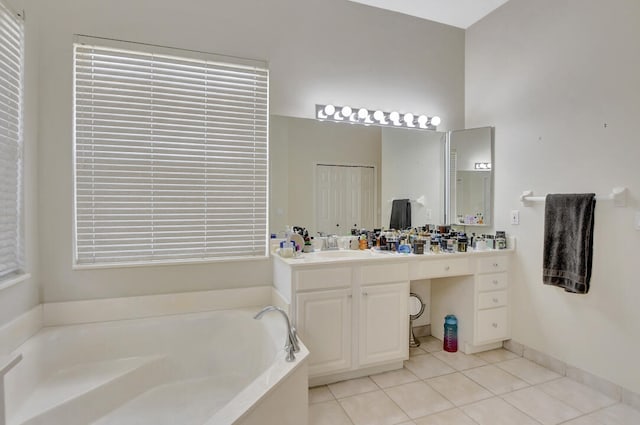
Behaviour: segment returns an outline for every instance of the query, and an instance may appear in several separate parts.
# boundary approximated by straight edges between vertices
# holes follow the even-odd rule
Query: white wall
[[[444,186],[443,173],[444,143],[445,133],[437,132],[414,130],[383,128],[382,135],[382,220],[381,224],[384,229],[389,227],[392,203],[388,201],[395,199],[410,199],[415,200],[420,197],[425,196],[425,206],[411,202],[412,227],[418,227],[427,224],[441,224],[443,220],[443,200]]]
[[[463,122],[464,70],[464,31],[455,28],[340,0],[291,0],[214,2],[201,0],[170,1],[166,0],[56,1],[25,0],[28,17],[39,25],[40,96],[39,101],[39,210],[41,269],[44,302],[271,284],[270,261],[238,263],[72,271],[72,35],[79,34],[112,38],[267,60],[271,71],[270,109],[273,114],[312,118],[315,103],[332,103],[440,115],[443,120],[442,128],[459,128]]]
[[[24,184],[23,190],[24,200],[23,229],[24,233],[26,272],[31,274],[31,278],[0,291],[0,326],[15,317],[27,311],[39,303],[40,293],[38,270],[38,246],[37,197],[37,180],[38,176],[37,165],[37,147],[38,129],[37,125],[38,111],[38,57],[37,53],[38,29],[34,22],[28,19],[25,23],[25,73],[24,77],[25,91],[24,115],[25,113],[23,162]],[[22,1],[7,1],[7,4],[15,10],[21,10],[24,6]]]
[[[633,216],[639,208],[640,179],[638,129],[640,110],[640,3],[636,0],[538,0],[512,0],[466,31],[466,127],[495,125],[495,217],[496,227],[505,229],[519,239],[513,277],[513,339],[635,391],[640,393],[640,369],[636,366],[640,353],[640,294],[638,256],[640,232],[634,229]],[[523,190],[532,189],[537,194],[572,192],[594,192],[607,195],[614,186],[627,186],[631,192],[628,208],[616,208],[609,202],[597,203],[595,219],[595,245],[591,289],[588,295],[572,295],[541,283],[544,204],[524,208],[517,199]],[[519,208],[521,221],[519,226],[508,226],[508,212]]]

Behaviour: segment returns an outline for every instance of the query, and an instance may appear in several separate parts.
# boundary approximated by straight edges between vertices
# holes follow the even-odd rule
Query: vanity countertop
[[[284,258],[276,254],[273,255],[277,261],[280,261],[292,267],[300,267],[336,263],[345,263],[364,262],[368,263],[389,262],[407,262],[444,259],[504,255],[514,252],[513,248],[506,249],[490,249],[478,251],[473,250],[465,252],[447,253],[405,254],[394,252],[377,251],[369,249],[367,250],[336,250],[318,251],[311,253],[303,253],[296,257],[288,258]]]

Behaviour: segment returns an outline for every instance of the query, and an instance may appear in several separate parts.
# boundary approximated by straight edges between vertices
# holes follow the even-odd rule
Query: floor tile
[[[381,390],[377,391],[353,396],[340,400],[339,402],[355,425],[394,425],[405,421],[409,421],[409,417]]]
[[[334,396],[326,385],[324,386],[315,387],[309,389],[309,402],[310,404],[327,401],[334,400]]]
[[[505,394],[502,398],[512,405],[545,425],[554,425],[582,416],[581,412],[558,400],[557,400],[541,390],[535,387],[531,387]]]
[[[409,353],[410,357],[426,354],[427,352],[420,348],[409,348]]]
[[[371,379],[366,377],[339,382],[328,386],[331,392],[337,400],[339,399],[362,393],[378,390],[379,388]]]
[[[532,385],[538,384],[562,377],[559,374],[536,364],[524,358],[516,358],[518,359],[509,360],[504,362],[496,363],[496,366],[518,377]]]
[[[603,409],[586,416],[595,419],[598,424],[611,425],[636,425],[640,424],[640,411],[637,410],[625,404],[618,403],[618,404]]]
[[[455,370],[437,358],[430,354],[427,354],[411,358],[405,362],[405,367],[421,379],[425,379],[434,377],[455,372]]]
[[[459,409],[452,409],[421,418],[415,420],[416,425],[476,425],[476,423]]]
[[[426,380],[429,385],[441,394],[455,405],[459,406],[471,403],[491,397],[494,395],[461,373],[455,373]]]
[[[617,401],[585,385],[568,378],[563,378],[551,381],[536,386],[541,390],[553,397],[584,413],[589,413],[597,410],[617,403]]]
[[[349,418],[337,401],[333,400],[331,401],[316,403],[309,406],[309,425],[353,425]]]
[[[485,361],[474,355],[468,355],[461,352],[460,351],[453,353],[442,351],[433,353],[433,356],[443,361],[453,368],[457,370],[463,370],[482,366],[487,364]]]
[[[420,343],[421,341],[420,349],[429,352],[435,352],[443,350],[443,342],[440,340],[432,336],[426,336],[424,337],[419,337]]]
[[[463,371],[462,373],[490,391],[497,395],[524,388],[530,385],[529,384],[518,378],[493,365],[490,365]]]
[[[539,425],[539,423],[503,400],[496,397],[465,406],[460,409],[480,425]]]
[[[420,381],[412,383],[406,384],[386,389],[385,392],[410,418],[414,419],[452,408],[454,406],[441,395],[424,382]]]
[[[395,386],[417,381],[419,378],[404,367],[403,369],[386,372],[380,374],[369,376],[379,387],[384,388]]]
[[[488,363],[493,363],[502,362],[508,360],[519,358],[516,354],[502,348],[497,349],[478,353],[475,355]]]

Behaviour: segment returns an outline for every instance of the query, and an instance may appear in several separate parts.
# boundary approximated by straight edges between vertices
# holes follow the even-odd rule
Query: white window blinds
[[[0,280],[23,272],[23,256],[21,224],[22,136],[22,114],[23,68],[24,59],[23,50],[24,29],[22,19],[0,2]]]
[[[171,262],[175,261],[262,257],[267,255],[268,143],[268,71],[265,66],[221,62],[219,57],[196,55],[192,52],[127,44],[122,49],[107,40],[80,38],[74,46],[75,108],[75,198],[76,264]]]

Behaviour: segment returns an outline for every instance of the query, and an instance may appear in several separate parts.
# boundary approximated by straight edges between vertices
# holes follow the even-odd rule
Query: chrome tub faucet
[[[272,311],[278,311],[282,315],[286,322],[287,328],[287,337],[284,348],[287,352],[286,361],[291,362],[295,361],[295,353],[300,351],[299,344],[295,327],[291,326],[291,323],[287,314],[284,310],[278,307],[274,306],[266,306],[254,316],[254,319],[260,319],[266,313]]]

